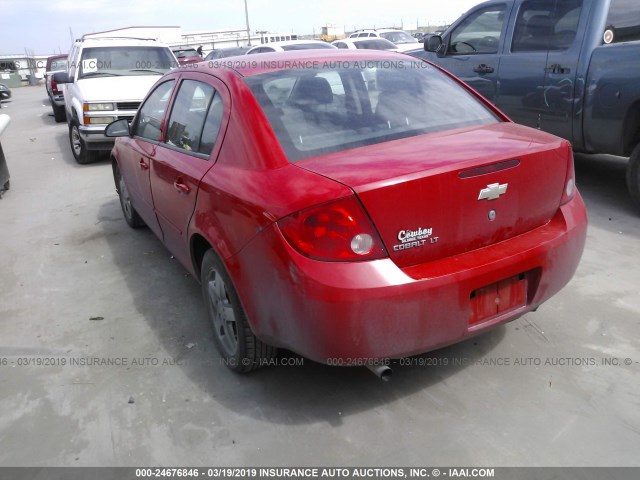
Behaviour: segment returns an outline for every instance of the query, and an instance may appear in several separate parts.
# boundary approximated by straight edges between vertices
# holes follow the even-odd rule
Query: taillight
[[[59,93],[58,90],[57,84],[52,78],[51,83],[51,88],[53,93],[57,94]]]
[[[574,197],[576,190],[575,175],[574,162],[574,158],[572,149],[569,144],[567,147],[568,152],[568,156],[567,169],[565,179],[564,189],[561,201],[561,206],[567,203]]]
[[[349,261],[372,260],[386,257],[387,253],[377,232],[358,200],[354,196],[342,199],[300,211],[278,221],[278,225],[286,240],[301,253],[311,258],[327,261]]]

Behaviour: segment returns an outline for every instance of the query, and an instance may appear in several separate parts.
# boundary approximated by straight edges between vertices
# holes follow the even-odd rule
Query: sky
[[[181,26],[183,32],[235,28],[245,28],[244,0],[174,0],[167,2],[151,0],[0,0],[0,54],[22,54],[27,49],[38,55],[68,52],[71,41],[71,33],[77,38],[88,33],[132,26]],[[319,33],[322,26],[329,24],[344,26],[348,29],[382,27],[418,22],[420,25],[450,23],[467,10],[483,0],[311,0],[247,0],[251,31],[264,30],[275,32],[306,34]]]

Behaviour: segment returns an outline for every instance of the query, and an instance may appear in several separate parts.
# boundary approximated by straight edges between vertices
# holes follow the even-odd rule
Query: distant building
[[[323,27],[322,26],[321,34],[320,38],[325,41],[329,42],[334,40],[343,38],[346,36],[344,26],[338,26],[329,24]]]

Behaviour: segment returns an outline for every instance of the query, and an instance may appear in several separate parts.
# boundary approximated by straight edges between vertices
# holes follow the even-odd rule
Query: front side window
[[[613,31],[613,37],[612,42],[622,42],[640,40],[640,11],[637,0],[612,0],[607,21],[607,28]]]
[[[476,12],[468,17],[459,25],[455,29],[451,35],[448,51],[449,54],[476,54],[497,53],[503,29],[505,14],[505,5],[495,5]]]
[[[415,59],[390,62],[361,62],[367,65],[342,63],[334,67],[299,70],[286,70],[256,75],[244,79],[260,104],[275,134],[291,162],[324,154],[445,130],[496,123],[501,121],[468,91],[440,71],[424,62]]]
[[[78,66],[80,70],[78,79],[102,76],[108,77],[138,75],[160,75],[169,71],[174,65],[175,61],[169,49],[165,47],[123,46],[110,46],[106,47],[93,47],[84,49]]]
[[[166,143],[189,152],[200,152],[203,128],[208,110],[215,93],[214,89],[209,85],[195,80],[183,80],[173,105],[168,124]]]
[[[511,50],[513,52],[529,52],[555,50],[565,50],[571,46],[576,36],[583,0],[565,0],[561,2],[553,0],[528,0],[521,5],[516,21]]]
[[[133,129],[134,135],[152,141],[160,141],[162,122],[175,81],[171,80],[158,86],[148,97],[138,112]]]

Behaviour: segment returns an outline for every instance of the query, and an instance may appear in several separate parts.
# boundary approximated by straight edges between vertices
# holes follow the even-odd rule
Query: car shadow
[[[585,202],[588,211],[590,224],[605,229],[611,229],[610,222],[623,218],[629,217],[636,218],[639,213],[628,192],[626,182],[626,167],[628,162],[627,158],[604,155],[596,155],[576,154],[575,159],[576,181],[579,190]]]
[[[109,161],[109,151],[100,151],[97,161],[89,164],[83,165],[77,163],[71,151],[69,139],[69,130],[66,122],[56,122],[48,99],[46,96],[42,103],[49,106],[47,110],[40,115],[39,117],[43,125],[60,127],[54,136],[55,142],[61,157],[67,165],[77,168],[91,168],[97,166],[102,166]]]
[[[101,205],[98,224],[111,251],[113,260],[134,300],[134,308],[154,333],[159,344],[175,361],[175,365],[212,399],[230,410],[265,421],[282,424],[303,424],[321,421],[338,424],[345,416],[384,405],[444,381],[488,354],[498,345],[505,335],[505,326],[499,327],[485,334],[437,351],[413,358],[415,366],[402,366],[395,361],[393,379],[387,384],[363,367],[339,368],[316,363],[286,351],[281,352],[277,360],[278,366],[268,366],[246,375],[235,374],[224,366],[213,341],[213,334],[202,302],[200,286],[170,254],[152,232],[145,228],[132,231],[124,222],[113,220],[122,216],[118,200],[115,195],[113,200]]]

